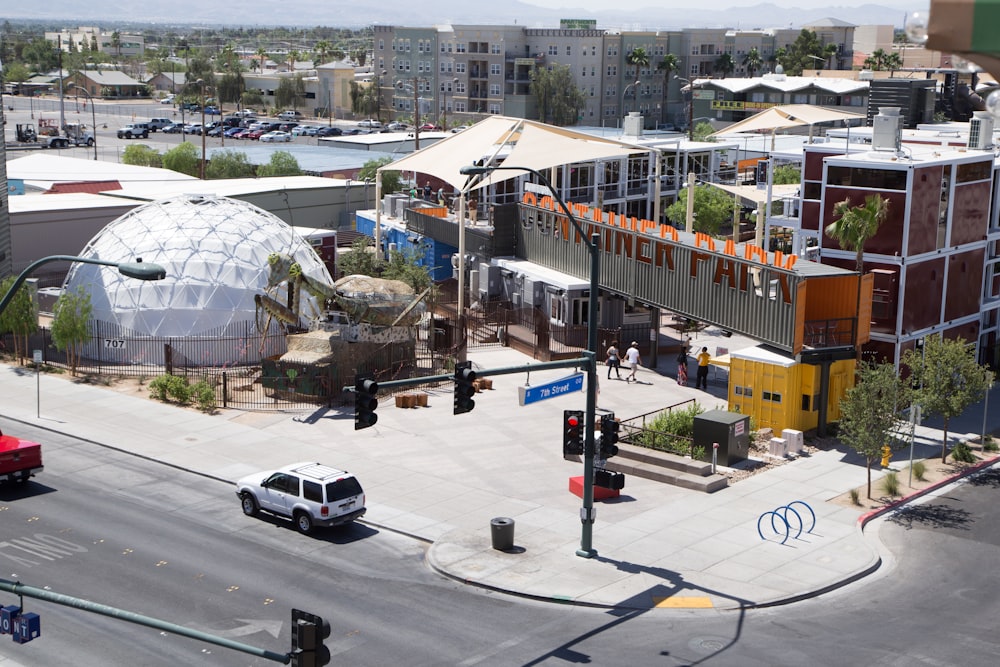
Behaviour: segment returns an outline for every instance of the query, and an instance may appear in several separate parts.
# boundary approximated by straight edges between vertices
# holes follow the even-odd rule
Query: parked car
[[[315,136],[321,128],[317,126],[306,126],[304,132],[305,136]]]
[[[247,139],[249,134],[253,131],[247,128],[233,128],[237,130],[232,136],[233,138],[238,139]]]
[[[372,119],[366,119],[359,122],[358,125],[359,128],[372,129],[376,129],[383,127],[380,121]]]
[[[324,128],[319,128],[315,135],[318,137],[324,137],[341,136],[344,132],[340,128],[334,127],[322,127]]]
[[[184,134],[202,134],[204,130],[204,126],[200,123],[191,123],[186,125],[184,129]]]
[[[160,130],[173,123],[173,121],[167,118],[152,118],[147,122],[147,126],[150,132],[154,132]]]
[[[363,516],[366,512],[364,491],[356,477],[348,472],[317,463],[304,462],[283,467],[277,470],[259,472],[240,479],[236,484],[236,492],[240,500],[242,511],[248,516],[255,516],[261,511],[292,519],[297,529],[304,534],[308,534],[317,526],[330,527],[349,523]]]
[[[279,124],[278,130],[286,132],[290,132],[296,127],[298,127],[298,123],[292,122],[288,122]]]
[[[260,136],[259,139],[262,142],[291,142],[292,136],[290,133],[282,131],[271,131]]]
[[[404,123],[399,122],[397,121],[393,121],[388,124],[385,128],[391,131],[404,131],[408,129],[408,126]]]
[[[141,137],[142,138],[147,138],[149,133],[148,127],[143,124],[128,124],[124,126],[117,131],[117,136],[119,139],[124,138],[128,139]]]
[[[221,115],[221,111],[218,107],[209,105],[205,107],[204,113],[207,115]]]
[[[292,121],[301,119],[303,117],[302,113],[297,111],[291,110],[287,110],[282,112],[278,115],[278,118],[288,121]]]
[[[176,122],[163,128],[162,131],[165,133],[182,133],[184,128],[184,123]]]
[[[307,136],[307,132],[312,129],[314,134],[317,128],[311,126],[303,125],[296,125],[288,131],[294,136]]]
[[[256,118],[257,115],[255,111],[248,109],[243,109],[236,111],[233,115],[244,118]]]
[[[241,127],[233,127],[225,128],[223,133],[225,137],[235,137],[236,135],[246,131],[246,129]]]
[[[420,131],[431,131],[440,130],[441,128],[431,123],[424,123],[419,127]]]
[[[349,135],[357,135],[367,133],[366,131],[356,128],[348,128],[343,130],[342,131],[342,135],[346,136]]]
[[[257,129],[255,130],[251,130],[240,136],[242,138],[253,140],[259,140],[261,136],[267,133],[264,129]]]
[[[175,100],[175,96],[173,95],[167,95],[167,96],[163,98],[160,100],[160,104],[173,104]]]
[[[224,132],[227,128],[222,125],[218,125],[213,127],[207,132],[207,136],[218,137],[222,136]]]

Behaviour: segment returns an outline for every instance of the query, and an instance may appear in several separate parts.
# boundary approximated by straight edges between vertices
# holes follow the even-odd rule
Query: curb
[[[1000,454],[981,462],[925,488],[915,492],[883,507],[872,510],[858,518],[859,525],[862,530],[870,521],[911,501],[980,471],[997,463],[1000,459]]]

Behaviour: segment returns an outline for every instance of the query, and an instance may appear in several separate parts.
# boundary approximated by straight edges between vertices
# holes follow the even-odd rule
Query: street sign
[[[584,376],[583,372],[574,374],[545,384],[527,387],[518,387],[519,399],[519,405],[523,406],[577,391],[582,391]]]

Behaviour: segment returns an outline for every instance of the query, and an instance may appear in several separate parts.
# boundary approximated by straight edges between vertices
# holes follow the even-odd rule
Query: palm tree
[[[667,53],[657,66],[657,71],[662,73],[663,77],[663,96],[661,106],[661,115],[660,122],[663,123],[667,109],[667,94],[669,87],[669,83],[674,73],[680,70],[680,62],[677,56],[672,53]]]
[[[903,66],[902,58],[898,52],[894,51],[886,56],[884,66],[892,73]]]
[[[115,48],[116,56],[116,60],[120,59],[121,43],[121,37],[119,31],[114,31],[111,36],[111,45]]]
[[[326,40],[319,40],[314,47],[314,52],[316,57],[320,64],[326,63],[333,50],[330,42]]]
[[[287,57],[287,61],[288,67],[290,72],[294,72],[294,67],[296,62],[300,60],[302,54],[297,50],[293,49],[288,52]]]
[[[824,45],[822,57],[823,56],[829,69],[837,69],[835,66],[836,62],[832,59],[837,55],[839,49],[836,44],[831,43]]]
[[[258,69],[262,74],[264,68],[265,62],[268,56],[266,49],[262,46],[256,50],[255,54],[257,57]]]
[[[759,52],[756,47],[752,47],[743,59],[742,64],[747,70],[748,74],[748,78],[753,78],[756,72],[762,68],[764,62]]]
[[[841,248],[856,251],[856,269],[859,275],[857,286],[857,313],[860,309],[861,287],[861,277],[864,272],[864,261],[863,256],[865,243],[876,234],[888,215],[889,200],[877,194],[866,196],[864,205],[853,207],[849,198],[835,204],[833,214],[839,218],[825,228],[825,233],[837,241]],[[860,360],[860,347],[857,352]]]
[[[627,63],[634,66],[636,78],[638,78],[640,69],[648,67],[650,62],[648,53],[646,51],[643,47],[636,47],[627,55],[626,60]]]
[[[715,60],[713,67],[715,71],[721,73],[723,80],[729,74],[735,71],[735,62],[731,54],[724,53]]]
[[[870,56],[864,60],[864,67],[877,71],[881,70],[885,67],[888,54],[883,49],[879,48],[872,52]]]

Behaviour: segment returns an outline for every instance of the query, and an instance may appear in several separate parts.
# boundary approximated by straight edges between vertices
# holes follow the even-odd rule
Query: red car
[[[420,126],[419,131],[436,131],[442,129],[434,124],[429,123],[425,123]]]
[[[240,137],[241,138],[249,139],[254,140],[259,140],[261,136],[268,131],[264,129],[259,129],[257,130],[250,131]]]

